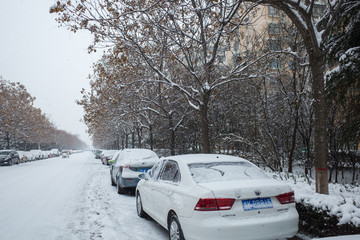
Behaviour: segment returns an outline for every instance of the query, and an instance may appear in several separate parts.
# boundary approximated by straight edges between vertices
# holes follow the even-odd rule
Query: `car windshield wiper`
[[[225,172],[219,169],[213,168],[215,166],[209,166],[211,167],[206,167],[209,169],[220,172],[221,176],[224,176],[225,174]]]

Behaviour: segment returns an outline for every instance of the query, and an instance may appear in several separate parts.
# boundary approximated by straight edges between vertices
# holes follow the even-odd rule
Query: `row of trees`
[[[82,0],[78,1],[59,1],[50,11],[58,14],[58,21],[76,32],[80,29],[86,29],[94,33],[94,44],[88,48],[94,52],[98,45],[111,48],[94,67],[94,72],[91,78],[91,90],[82,92],[83,98],[77,102],[85,108],[84,118],[95,145],[125,147],[132,146],[170,149],[172,153],[227,151],[249,157],[276,170],[286,169],[291,172],[294,159],[310,168],[316,166],[317,192],[327,193],[328,133],[333,135],[331,131],[327,132],[328,106],[332,106],[337,95],[330,92],[327,101],[324,83],[325,66],[338,65],[340,56],[358,67],[358,58],[353,55],[359,52],[358,43],[354,42],[340,46],[338,37],[345,36],[349,39],[354,38],[360,17],[349,13],[358,13],[359,6],[357,1],[333,1],[316,25],[313,16],[315,1],[242,1],[231,0],[139,1]],[[226,58],[236,37],[247,34],[259,5],[265,3],[284,11],[291,21],[283,23],[283,34],[270,38],[282,43],[275,49],[269,46],[268,37],[263,33],[251,35],[250,44],[242,46],[243,52],[235,52],[231,64]],[[335,110],[334,121],[337,132],[335,149],[356,149],[359,141],[359,131],[346,138],[338,137],[344,133],[340,122],[354,130],[354,121],[344,121],[345,116]],[[358,78],[355,71],[351,71],[354,75],[351,83],[340,90],[347,93],[350,88],[358,97]],[[275,59],[287,64],[275,71],[268,64]],[[356,101],[344,100],[341,109],[352,109]],[[329,89],[337,80],[334,74],[328,74]],[[348,52],[345,58],[341,52]],[[332,55],[326,53],[331,48]],[[332,71],[341,75],[342,71]],[[343,94],[345,100],[349,94]],[[338,22],[346,24],[340,26]]]
[[[0,77],[0,149],[16,149],[20,150],[41,149],[50,149],[54,148],[63,149],[84,149],[87,145],[77,136],[69,133],[63,130],[59,130],[55,126],[40,109],[33,106],[35,99],[27,91],[23,84],[11,82]]]

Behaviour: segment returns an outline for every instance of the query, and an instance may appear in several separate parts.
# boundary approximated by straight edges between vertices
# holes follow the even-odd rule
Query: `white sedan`
[[[203,240],[234,239],[273,239],[294,237],[298,230],[298,221],[299,217],[295,207],[294,194],[290,186],[269,177],[260,169],[245,159],[231,156],[210,154],[192,154],[167,157],[158,162],[147,174],[140,174],[141,179],[136,188],[136,200],[137,214],[141,217],[148,215],[169,231],[169,239]]]

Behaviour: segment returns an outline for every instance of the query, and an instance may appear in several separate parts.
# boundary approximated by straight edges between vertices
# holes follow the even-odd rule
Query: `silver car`
[[[156,153],[150,150],[146,149],[125,149],[120,151],[119,155],[117,156],[116,163],[113,165],[111,175],[112,181],[117,187],[117,193],[121,194],[125,193],[127,189],[135,189],[139,180],[138,174],[145,173],[152,168],[155,163],[159,161],[159,158]]]

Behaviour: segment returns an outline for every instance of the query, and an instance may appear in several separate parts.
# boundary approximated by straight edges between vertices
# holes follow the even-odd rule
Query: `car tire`
[[[169,231],[169,240],[185,240],[180,223],[176,214],[172,214],[169,219],[168,227]]]
[[[140,193],[137,192],[136,197],[136,205],[137,215],[142,218],[144,218],[148,216],[144,210],[143,210],[141,197]]]
[[[16,164],[18,165],[19,164],[19,160],[18,158]]]
[[[126,192],[124,188],[121,187],[119,183],[119,178],[116,183],[117,187],[117,193],[120,194],[125,194],[125,192]]]
[[[12,166],[13,164],[13,160],[11,158],[8,163],[9,166]]]

